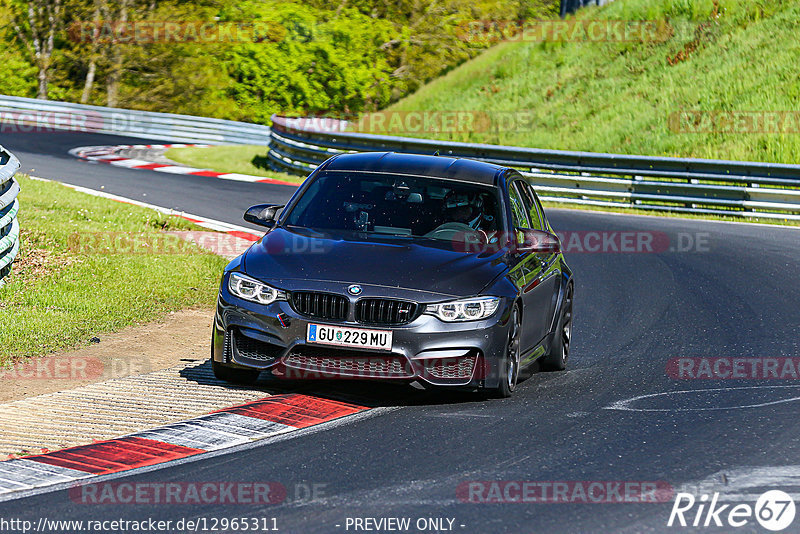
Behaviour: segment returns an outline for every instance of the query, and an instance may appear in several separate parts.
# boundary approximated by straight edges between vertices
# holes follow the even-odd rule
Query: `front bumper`
[[[469,322],[446,323],[433,316],[423,314],[410,323],[400,326],[371,326],[352,321],[333,322],[306,317],[297,313],[286,300],[263,305],[239,299],[223,290],[219,295],[213,329],[212,352],[215,361],[234,367],[272,371],[273,375],[290,379],[361,379],[407,381],[420,381],[439,386],[496,387],[501,379],[498,373],[500,360],[505,356],[510,304],[503,299],[497,312],[489,319]],[[308,324],[326,324],[358,328],[392,331],[392,351],[382,351],[340,347],[306,342]]]

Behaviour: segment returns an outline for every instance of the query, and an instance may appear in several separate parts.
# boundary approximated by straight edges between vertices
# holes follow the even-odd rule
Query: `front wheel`
[[[519,375],[519,370],[521,358],[520,341],[520,334],[521,328],[518,308],[514,306],[510,320],[511,324],[505,354],[501,360],[499,372],[500,383],[497,387],[489,390],[491,396],[497,398],[509,398],[516,388]]]
[[[571,285],[568,286],[566,295],[562,306],[562,310],[549,352],[540,360],[540,368],[544,371],[560,371],[565,369],[569,355],[572,327],[572,310],[573,290]]]

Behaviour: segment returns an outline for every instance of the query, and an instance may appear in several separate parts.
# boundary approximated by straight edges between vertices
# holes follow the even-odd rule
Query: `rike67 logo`
[[[794,520],[796,511],[794,499],[788,494],[779,490],[771,490],[760,495],[754,506],[745,503],[733,504],[719,504],[720,494],[715,492],[712,497],[705,493],[698,498],[689,493],[677,493],[667,526],[716,527],[730,527],[737,528],[751,525],[755,520],[762,528],[775,532],[784,530],[790,526]]]

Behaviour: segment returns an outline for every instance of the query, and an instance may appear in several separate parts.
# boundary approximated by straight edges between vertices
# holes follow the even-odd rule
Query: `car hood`
[[[476,295],[507,269],[504,250],[481,254],[465,252],[449,242],[418,238],[368,235],[357,233],[328,234],[306,229],[289,229],[278,227],[269,232],[246,252],[244,258],[244,270],[248,274],[264,281],[282,282],[283,289],[291,290],[303,287],[297,281],[327,281],[340,283],[384,286],[414,290],[455,297]]]

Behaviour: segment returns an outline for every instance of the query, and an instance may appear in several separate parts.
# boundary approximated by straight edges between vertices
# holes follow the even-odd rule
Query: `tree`
[[[89,102],[95,79],[98,59],[97,54],[99,45],[98,41],[99,37],[100,11],[100,0],[93,0],[93,15],[92,19],[93,23],[92,34],[88,55],[89,58],[86,76],[84,81],[84,85],[80,100],[80,103],[85,104]]]
[[[24,44],[26,49],[31,56],[37,69],[37,98],[47,100],[48,86],[56,35],[63,27],[63,17],[62,0],[28,0],[24,2],[13,2],[10,7],[12,8],[12,26],[17,36]]]
[[[106,95],[107,93],[106,105],[110,107],[116,107],[118,104],[120,80],[122,76],[124,56],[122,48],[118,45],[110,47],[109,67],[106,79]],[[124,26],[128,21],[128,10],[129,4],[128,0],[120,0],[117,2],[110,3],[109,8],[106,12],[106,19],[113,20]]]

